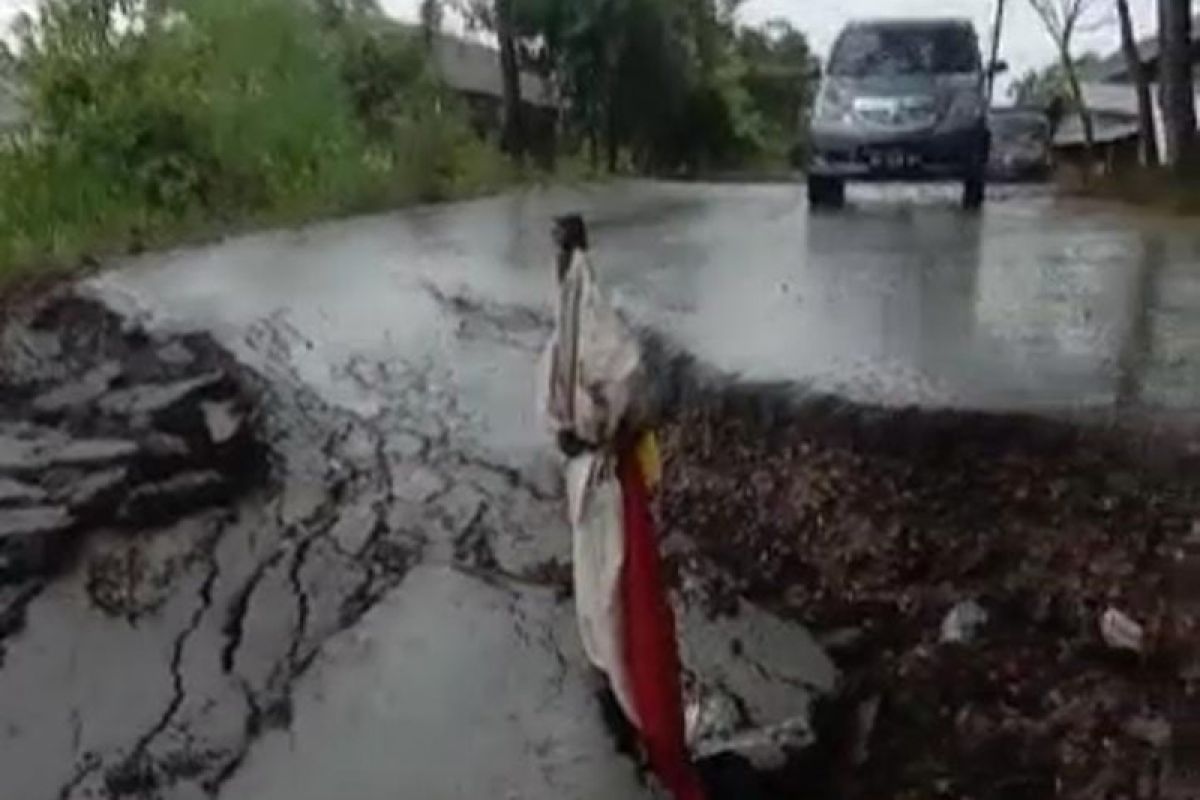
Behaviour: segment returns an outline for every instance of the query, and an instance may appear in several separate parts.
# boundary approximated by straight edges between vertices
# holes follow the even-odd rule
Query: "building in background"
[[[472,125],[480,135],[498,135],[503,126],[503,89],[499,51],[486,44],[446,34],[435,34],[431,42],[432,57],[436,69],[446,86],[463,98],[467,105]],[[552,87],[541,77],[527,71],[522,73],[520,84],[525,134],[530,150],[535,154],[552,152],[557,120],[557,105]]]
[[[1086,72],[1081,88],[1085,104],[1093,119],[1096,152],[1109,170],[1125,164],[1136,164],[1138,160],[1139,125],[1136,88],[1125,56],[1119,49]],[[1150,77],[1159,153],[1166,153],[1158,78],[1160,45],[1157,36],[1142,38],[1137,44],[1142,69]],[[1076,115],[1067,114],[1057,128],[1055,136],[1055,149],[1063,157],[1068,159],[1084,150],[1083,128]],[[1192,42],[1193,71],[1200,79],[1200,39]],[[1193,21],[1193,30],[1200,30],[1200,16]],[[1197,96],[1200,107],[1200,91]]]

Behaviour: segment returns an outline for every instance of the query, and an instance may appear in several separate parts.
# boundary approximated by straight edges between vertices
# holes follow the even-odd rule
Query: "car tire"
[[[965,178],[963,186],[962,205],[965,210],[972,211],[979,211],[984,204],[986,180],[982,174],[976,174]]]
[[[962,201],[963,209],[970,211],[978,211],[984,206],[986,191],[986,179],[991,149],[991,136],[985,129],[980,135],[980,140],[971,160],[967,163],[967,173],[964,179]]]
[[[810,208],[841,208],[845,201],[845,181],[839,178],[817,175],[809,175],[807,181],[807,191]]]

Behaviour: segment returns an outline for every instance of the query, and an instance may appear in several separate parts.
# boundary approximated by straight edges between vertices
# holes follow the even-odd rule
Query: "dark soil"
[[[764,387],[705,391],[693,385],[676,396],[662,440],[668,467],[662,501],[664,533],[681,532],[735,576],[732,589],[823,634],[844,678],[842,692],[820,710],[821,743],[797,765],[796,796],[873,800],[888,798],[1153,797],[1164,751],[1139,730],[1164,719],[1181,691],[1183,621],[1171,606],[1169,560],[1200,518],[1200,473],[1190,458],[1170,443],[1140,441],[1135,448],[1114,431],[1026,417],[855,408]],[[1145,627],[1147,646],[1141,655],[1109,649],[1099,633],[1099,617],[1113,606]],[[956,604],[973,599],[989,613],[987,624],[966,644],[940,642],[941,621]]]

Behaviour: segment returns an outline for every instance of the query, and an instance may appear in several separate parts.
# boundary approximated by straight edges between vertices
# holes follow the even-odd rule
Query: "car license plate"
[[[894,170],[917,167],[921,163],[917,155],[900,150],[876,150],[868,152],[868,160],[871,166],[878,169],[884,168]]]

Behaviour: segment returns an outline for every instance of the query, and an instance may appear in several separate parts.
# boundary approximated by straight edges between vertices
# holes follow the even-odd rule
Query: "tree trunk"
[[[505,153],[519,159],[525,154],[525,134],[522,115],[522,103],[520,79],[520,69],[511,12],[511,0],[495,0],[496,32],[499,43],[503,101],[503,126],[501,146]]]
[[[618,112],[615,92],[611,92],[606,105],[606,127],[607,167],[609,174],[615,174],[617,170],[619,153]]]
[[[609,50],[606,56],[606,87],[604,109],[604,124],[607,153],[607,169],[610,174],[615,174],[618,166],[620,143],[619,99],[618,95],[620,82],[619,71],[621,60],[620,41],[609,42]]]
[[[599,168],[599,135],[597,118],[599,113],[594,107],[589,113],[587,133],[590,166],[593,172],[597,172]]]
[[[1060,52],[1060,58],[1070,91],[1072,95],[1082,127],[1084,138],[1086,159],[1090,163],[1094,161],[1095,140],[1093,122],[1083,94],[1077,71],[1068,49],[1064,47]]]
[[[1151,92],[1148,78],[1142,64],[1135,37],[1129,8],[1128,0],[1116,0],[1122,47],[1128,70],[1136,90],[1138,109],[1140,148],[1140,159],[1143,166],[1153,168],[1159,165],[1157,134]]]
[[[1159,0],[1161,105],[1164,121],[1167,160],[1179,174],[1190,174],[1196,169],[1196,118],[1191,59],[1191,0]]]

